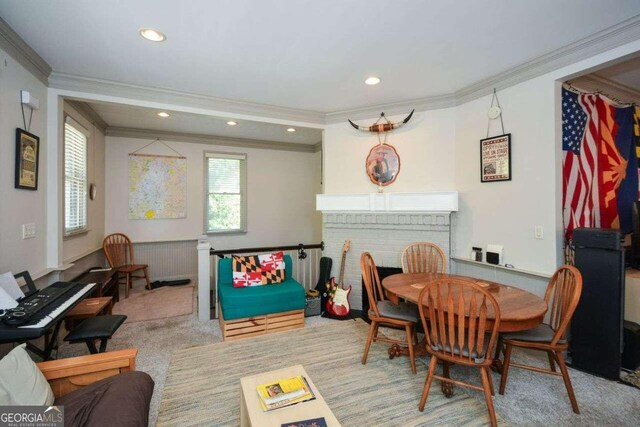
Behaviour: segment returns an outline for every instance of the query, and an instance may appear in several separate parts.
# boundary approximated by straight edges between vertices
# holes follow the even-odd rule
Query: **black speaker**
[[[498,265],[500,262],[500,258],[498,253],[491,252],[487,252],[486,255],[486,262],[490,264]]]
[[[572,367],[610,379],[619,379],[621,363],[624,301],[624,252],[621,241],[621,235],[618,230],[578,228],[573,231],[573,241],[575,248],[575,266],[581,272],[583,279],[582,294],[571,323],[570,349],[572,357]]]
[[[640,365],[640,326],[636,323],[628,321],[624,321],[624,336],[623,334],[624,347],[622,357],[622,367],[631,370],[636,370]]]
[[[631,244],[630,265],[635,268],[640,270],[640,201],[635,201],[632,206],[632,225]]]

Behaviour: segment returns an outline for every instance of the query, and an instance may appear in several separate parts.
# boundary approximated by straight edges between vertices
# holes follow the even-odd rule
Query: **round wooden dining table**
[[[445,277],[470,280],[489,291],[494,297],[500,309],[500,319],[499,332],[515,332],[534,328],[542,323],[547,309],[547,304],[543,299],[527,291],[515,287],[497,283],[491,281],[464,276],[434,273],[399,273],[387,277],[382,280],[382,285],[386,296],[391,302],[398,304],[402,299],[417,304],[420,291],[431,281]],[[394,343],[389,350],[390,358],[402,355],[408,355],[408,350]],[[423,340],[413,347],[416,356],[428,354],[426,350],[426,340]],[[453,395],[453,387],[446,387],[443,382],[443,392],[448,396]],[[489,312],[487,316],[488,324],[492,323],[493,313]],[[501,371],[500,361],[495,361],[497,370]]]
[[[399,273],[387,277],[382,280],[382,285],[389,300],[396,304],[402,299],[417,304],[418,297],[421,291],[427,283],[442,277],[470,280],[487,289],[496,300],[500,309],[501,318],[498,332],[515,332],[534,328],[542,322],[547,309],[547,304],[543,299],[527,291],[514,287],[476,278],[447,274],[425,273]],[[488,320],[492,321],[492,313],[489,313]]]

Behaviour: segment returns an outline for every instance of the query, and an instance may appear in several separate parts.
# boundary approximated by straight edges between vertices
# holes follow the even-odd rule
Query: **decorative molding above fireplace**
[[[443,212],[450,213],[458,210],[458,192],[454,191],[445,192],[403,193],[372,193],[350,194],[316,194],[316,209],[325,212],[342,212],[346,211],[355,212]]]

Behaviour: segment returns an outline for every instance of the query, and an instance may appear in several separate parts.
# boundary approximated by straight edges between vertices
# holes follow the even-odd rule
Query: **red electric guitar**
[[[331,315],[342,317],[349,315],[350,309],[348,298],[351,291],[351,285],[346,290],[342,286],[344,279],[345,259],[350,246],[350,242],[348,239],[344,244],[342,252],[342,255],[339,280],[337,284],[334,277],[331,278],[329,283],[327,283],[327,287],[330,297],[326,305],[326,309]]]

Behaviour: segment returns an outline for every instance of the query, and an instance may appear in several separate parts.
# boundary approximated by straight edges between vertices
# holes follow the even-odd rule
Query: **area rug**
[[[194,284],[189,285],[173,287],[164,287],[152,290],[136,289],[131,292],[128,298],[124,298],[123,292],[121,292],[121,297],[119,302],[114,305],[113,314],[123,314],[127,316],[126,323],[130,323],[158,319],[167,318],[191,314],[193,311],[193,304]]]
[[[327,326],[311,327],[238,341],[218,343],[176,351],[170,362],[157,421],[157,426],[239,426],[240,377],[298,364],[302,364],[342,426],[479,426],[488,424],[488,414],[484,404],[462,392],[458,392],[450,399],[445,398],[435,381],[424,412],[418,412],[418,403],[427,370],[421,367],[416,375],[411,374],[408,358],[404,357],[389,360],[386,345],[373,343],[367,364],[363,366],[360,361],[369,325],[359,321],[333,322]]]

